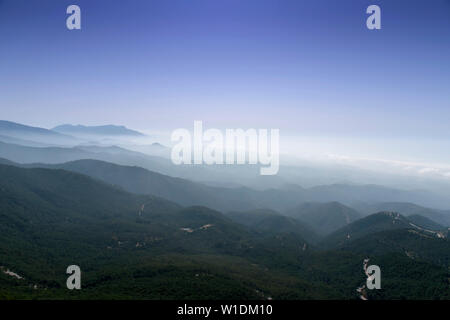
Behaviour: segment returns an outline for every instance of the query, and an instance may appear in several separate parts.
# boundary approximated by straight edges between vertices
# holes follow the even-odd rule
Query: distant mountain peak
[[[125,126],[121,125],[114,125],[108,124],[110,125],[90,126],[80,125],[62,124],[64,125],[57,126],[52,129],[53,131],[75,135],[77,134],[82,135],[95,135],[118,136],[146,136],[142,133],[134,130],[129,129]]]
[[[10,121],[4,120],[0,120],[0,132],[4,132],[9,133],[13,132],[16,133],[23,133],[47,135],[60,135],[60,133],[49,130],[44,128],[31,126],[26,125]]]
[[[13,144],[33,146],[43,146],[66,145],[72,145],[77,143],[77,139],[67,134],[46,129],[45,128],[30,126],[6,120],[0,120],[0,141]]]

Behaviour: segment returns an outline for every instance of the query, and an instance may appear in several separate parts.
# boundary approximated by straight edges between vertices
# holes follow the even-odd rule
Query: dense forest
[[[369,299],[450,299],[449,280],[450,244],[448,239],[411,226],[407,217],[391,213],[378,213],[358,220],[326,236],[318,236],[310,227],[300,220],[267,210],[223,213],[201,206],[184,207],[158,197],[130,193],[84,175],[59,169],[21,168],[9,165],[0,165],[0,267],[0,299],[359,299],[356,290],[366,279],[362,266],[363,260],[367,258],[382,269],[382,289],[368,292]],[[66,267],[73,264],[79,265],[82,271],[82,289],[70,291],[66,287]],[[354,238],[341,237],[350,233],[354,234]]]

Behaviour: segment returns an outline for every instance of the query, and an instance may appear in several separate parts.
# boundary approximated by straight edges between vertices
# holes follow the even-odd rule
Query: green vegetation
[[[229,218],[238,223],[250,227],[259,233],[261,237],[282,233],[293,233],[303,238],[310,243],[317,243],[320,237],[309,227],[296,219],[282,215],[272,210],[265,210],[261,209],[259,210],[255,210],[243,212],[230,212],[226,214]]]
[[[357,299],[356,288],[366,280],[361,266],[363,259],[368,257],[382,268],[382,290],[369,293],[372,299],[449,299],[448,240],[424,237],[420,232],[410,232],[405,228],[386,228],[392,223],[379,214],[368,220],[359,220],[346,227],[362,222],[360,240],[351,245],[335,247],[325,251],[311,243],[312,233],[298,221],[270,211],[224,214],[202,206],[184,207],[158,197],[133,194],[80,174],[62,170],[48,169],[28,169],[0,164],[0,267],[0,299],[302,299]],[[65,286],[67,265],[78,264],[82,270],[82,290],[69,291]],[[410,257],[402,251],[409,244],[414,254]],[[4,272],[8,269],[24,278],[19,279]]]

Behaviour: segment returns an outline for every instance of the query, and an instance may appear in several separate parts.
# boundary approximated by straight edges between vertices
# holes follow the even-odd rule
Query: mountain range
[[[99,139],[97,143],[111,137],[145,137],[145,135],[137,131],[129,129],[124,126],[109,125],[99,126],[67,125],[62,125],[49,129],[39,127],[35,127],[4,120],[0,120],[0,141],[8,143],[16,143],[21,145],[34,147],[51,146],[75,146],[86,142],[95,143],[95,139]]]
[[[13,122],[10,121],[0,120],[0,134],[3,138],[8,139],[15,142],[24,142],[29,145],[31,142],[48,146],[53,145],[74,145],[78,142],[74,137],[64,134],[43,128],[37,127],[28,126]]]
[[[398,212],[402,214],[407,216],[416,215],[420,215],[436,222],[445,226],[450,226],[450,210],[441,210],[428,208],[409,202],[379,202],[371,204],[369,203],[359,204],[355,205],[355,208],[359,211],[365,214],[368,214],[381,211],[391,211]]]
[[[124,126],[108,125],[97,126],[93,126],[75,125],[66,124],[64,125],[60,125],[53,128],[52,131],[75,136],[89,136],[93,135],[106,136],[125,136],[140,137],[144,137],[145,135],[137,131],[128,129]]]
[[[408,224],[407,219],[397,214],[380,213],[355,221],[329,237],[352,232],[352,246],[338,245],[337,249],[323,251],[303,239],[309,231],[293,218],[285,218],[274,212],[267,211],[223,214],[205,207],[184,207],[158,197],[128,193],[113,186],[80,174],[60,169],[24,168],[3,164],[0,168],[0,265],[21,277],[0,273],[0,297],[5,298],[138,298],[169,299],[187,297],[202,299],[207,297],[249,299],[354,299],[356,285],[365,278],[356,276],[363,258],[369,256],[383,267],[383,280],[395,289],[374,293],[372,299],[387,299],[402,295],[409,298],[448,299],[448,258],[449,242],[447,238],[439,238]],[[75,262],[83,268],[83,291],[73,292],[64,289],[66,266]],[[385,250],[399,239],[417,247],[402,252],[400,244],[393,250]],[[396,269],[399,264],[408,268],[408,277]],[[377,241],[367,241],[368,237],[379,237]],[[391,227],[392,221],[398,221],[398,226]]]
[[[334,201],[333,202],[323,203],[304,203],[297,207],[288,211],[287,215],[294,217],[310,226],[318,233],[322,235],[325,235],[330,233],[361,218],[362,216],[359,212],[338,202]]]
[[[427,237],[442,239],[447,237],[448,230],[444,227],[439,231],[425,229],[429,222],[428,219],[420,217],[418,220],[416,215],[413,222],[406,217],[396,212],[379,212],[355,221],[339,229],[326,237],[324,241],[327,245],[336,246],[341,246],[346,243],[354,241],[364,236],[383,231],[390,231],[402,229],[408,229],[421,234]],[[422,225],[423,221],[426,223]]]
[[[35,163],[31,164],[18,164],[4,159],[0,162],[26,167],[38,167],[68,170],[84,174],[116,186],[120,187],[129,192],[140,194],[150,194],[162,197],[184,205],[203,205],[223,211],[234,211],[251,210],[266,208],[283,212],[305,223],[317,233],[324,234],[331,232],[346,224],[353,221],[361,215],[353,209],[338,202],[346,199],[343,185],[340,193],[321,199],[325,202],[314,203],[309,201],[317,201],[324,190],[329,190],[329,186],[317,187],[309,189],[291,186],[284,189],[272,189],[260,191],[243,187],[235,188],[213,187],[183,179],[169,176],[135,166],[124,166],[97,160],[79,160],[56,164]],[[447,216],[437,210],[438,214],[432,215],[431,220],[438,224],[447,225]],[[112,157],[107,152],[87,154],[92,157],[105,158]],[[351,190],[355,195],[359,192],[356,187],[352,185]],[[370,195],[367,186],[361,186],[362,190]],[[378,192],[380,187],[375,187]],[[364,196],[360,191],[359,196]],[[119,157],[125,157],[121,153]],[[434,212],[432,208],[428,212]],[[321,214],[325,215],[321,219]],[[87,152],[83,150],[79,152]]]
[[[0,120],[0,257],[0,299],[317,299],[359,299],[355,289],[366,279],[360,264],[366,259],[382,267],[383,289],[368,293],[368,299],[449,299],[450,215],[450,200],[444,194],[422,190],[402,190],[379,185],[344,183],[303,187],[295,183],[283,183],[284,179],[272,180],[266,189],[263,176],[253,180],[260,188],[246,187],[252,167],[243,166],[238,168],[174,166],[167,157],[169,149],[157,143],[134,144],[121,139],[125,136],[134,139],[148,138],[138,132],[119,126],[93,127],[64,125],[48,130]],[[71,264],[81,265],[83,275],[83,290],[73,293],[65,289],[66,267]],[[295,174],[293,166],[287,170]]]

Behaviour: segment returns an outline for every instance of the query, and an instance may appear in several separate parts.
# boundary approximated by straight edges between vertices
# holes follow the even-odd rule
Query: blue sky
[[[0,0],[0,118],[28,124],[50,127],[63,123],[101,124],[116,123],[143,130],[170,130],[180,127],[191,127],[194,119],[201,120],[209,127],[254,127],[277,128],[288,135],[378,139],[379,144],[389,140],[416,140],[424,146],[431,140],[447,143],[450,137],[450,1],[356,0],[329,1],[267,0],[163,0],[154,1],[50,0]],[[78,4],[82,11],[82,31],[68,31],[65,25],[66,9],[69,4]],[[370,31],[365,27],[366,7],[376,3],[382,8],[382,30]],[[440,161],[448,159],[446,151],[440,151]]]

